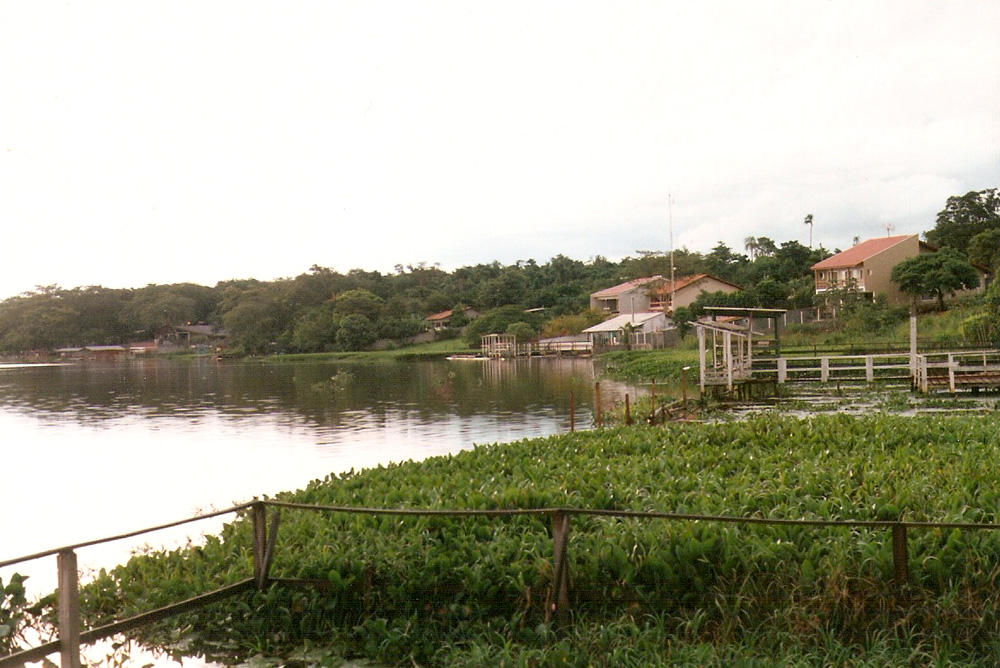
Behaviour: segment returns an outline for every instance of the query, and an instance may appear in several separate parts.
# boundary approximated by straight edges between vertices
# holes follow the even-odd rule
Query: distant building
[[[450,309],[430,315],[424,318],[425,325],[428,329],[441,330],[448,328],[451,324],[454,311]],[[467,319],[472,320],[480,316],[479,312],[474,309],[464,309],[462,312]]]
[[[670,280],[658,275],[636,279],[592,293],[590,297],[590,308],[614,315],[622,313],[661,311],[669,311],[672,291],[674,298],[673,308],[686,307],[695,301],[702,292],[712,293],[717,292],[733,293],[740,290],[739,286],[706,274],[698,274],[678,278],[672,288]]]
[[[54,352],[63,358],[80,360],[95,361],[110,361],[123,358],[130,352],[127,347],[120,345],[96,345],[92,346],[61,348],[55,350]]]
[[[900,305],[907,304],[910,300],[891,279],[892,268],[901,262],[919,254],[936,252],[936,247],[919,240],[918,235],[909,235],[875,238],[864,241],[845,251],[841,252],[813,265],[816,295],[836,288],[856,291],[871,299],[878,295],[885,295],[890,303]],[[987,273],[983,267],[976,267],[980,275],[980,287],[972,292],[985,288]]]

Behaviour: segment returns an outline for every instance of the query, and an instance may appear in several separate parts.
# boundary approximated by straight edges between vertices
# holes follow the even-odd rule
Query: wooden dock
[[[916,363],[915,383],[921,392],[946,391],[953,393],[963,389],[979,390],[1000,388],[1000,350],[987,351],[935,353],[918,355]]]
[[[821,383],[904,382],[924,393],[990,390],[1000,388],[1000,350],[991,350],[925,353],[914,356],[909,353],[889,353],[862,355],[831,355],[767,358],[757,357],[750,360],[746,354],[738,355],[739,346],[734,344],[731,353],[713,357],[703,355],[701,361],[701,388],[722,386],[731,391],[742,384],[768,382],[779,384],[817,382]],[[724,344],[723,351],[730,347]]]

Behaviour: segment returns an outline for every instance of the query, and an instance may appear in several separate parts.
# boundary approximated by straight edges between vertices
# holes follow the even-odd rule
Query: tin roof
[[[667,317],[661,312],[639,312],[632,314],[622,314],[614,317],[599,324],[583,330],[584,333],[607,332],[618,331],[628,324],[636,325],[640,325],[658,316]]]

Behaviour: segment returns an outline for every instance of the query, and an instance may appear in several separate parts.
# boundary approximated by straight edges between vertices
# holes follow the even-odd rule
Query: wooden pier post
[[[595,382],[595,401],[596,423],[599,428],[603,426],[603,421],[601,401],[600,381]]]
[[[58,581],[58,613],[61,668],[81,668],[80,643],[79,588],[78,583],[77,560],[76,553],[70,550],[57,553]]]
[[[575,432],[575,396],[574,391],[571,390],[570,395],[570,433]]]

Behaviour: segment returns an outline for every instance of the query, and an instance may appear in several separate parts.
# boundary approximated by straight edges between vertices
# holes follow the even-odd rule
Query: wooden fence
[[[776,380],[780,384],[788,382],[805,381],[833,382],[840,381],[868,381],[894,379],[910,379],[910,357],[909,353],[850,355],[807,357],[782,357],[775,359],[756,359],[751,373],[755,378]]]
[[[58,603],[58,639],[54,641],[0,658],[0,668],[23,666],[26,662],[38,661],[55,652],[60,652],[62,668],[81,667],[80,646],[160,620],[254,590],[272,586],[316,586],[309,581],[270,578],[269,569],[276,549],[281,510],[401,516],[441,516],[457,518],[480,517],[549,516],[551,521],[553,586],[546,612],[546,621],[564,621],[570,609],[568,540],[572,517],[576,515],[600,516],[621,519],[682,521],[745,524],[883,529],[888,532],[892,547],[895,583],[900,587],[908,580],[907,531],[913,529],[998,530],[1000,524],[936,522],[825,520],[804,520],[684,514],[680,513],[569,508],[474,510],[427,510],[325,506],[285,502],[255,501],[212,513],[111,537],[71,545],[0,562],[1,568],[52,555],[56,555],[59,578]],[[83,629],[80,618],[76,551],[83,548],[152,532],[222,515],[250,510],[253,533],[253,577],[180,602],[95,628]],[[267,516],[267,506],[275,509],[269,522]]]

